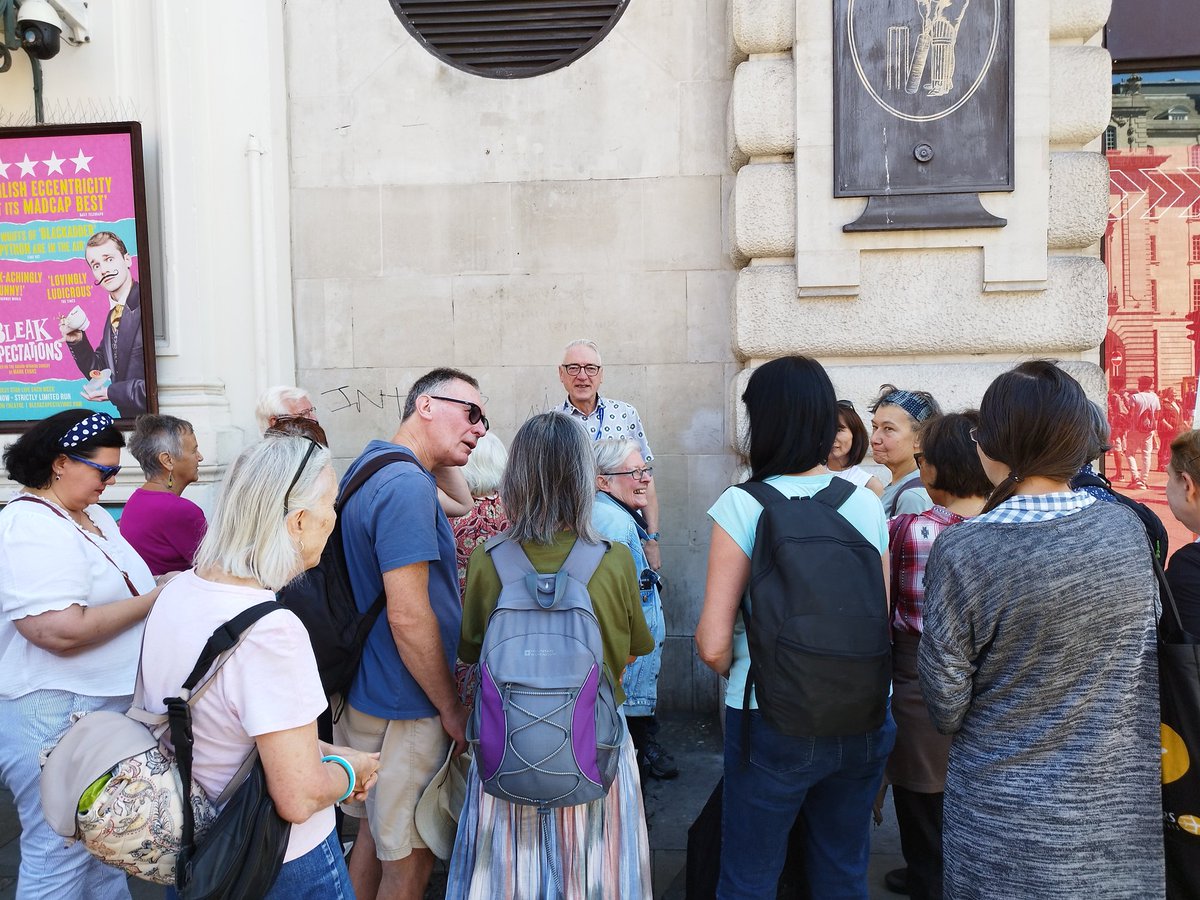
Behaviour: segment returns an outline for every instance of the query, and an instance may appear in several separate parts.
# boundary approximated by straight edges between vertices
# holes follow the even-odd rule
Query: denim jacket
[[[636,659],[627,667],[621,683],[627,697],[622,709],[626,716],[645,716],[654,714],[657,695],[657,683],[665,637],[665,624],[659,591],[656,584],[641,591],[641,606],[647,625],[655,643],[655,648],[650,654]],[[604,539],[625,545],[631,552],[640,583],[642,573],[650,568],[642,544],[647,535],[640,529],[631,515],[604,492],[598,492],[593,509],[592,524]]]

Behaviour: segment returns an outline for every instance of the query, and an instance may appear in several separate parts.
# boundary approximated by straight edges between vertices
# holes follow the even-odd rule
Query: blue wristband
[[[648,541],[658,541],[660,536],[659,532],[655,531],[656,532],[648,532],[646,539]]]
[[[341,803],[348,799],[355,789],[356,783],[356,775],[350,763],[343,757],[336,755],[327,755],[322,758],[322,763],[332,762],[338,764],[346,771],[349,781],[349,785],[345,793],[335,803]]]

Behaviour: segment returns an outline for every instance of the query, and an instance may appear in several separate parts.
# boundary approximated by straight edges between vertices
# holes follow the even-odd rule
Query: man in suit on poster
[[[110,401],[118,408],[121,418],[131,418],[147,411],[147,401],[139,284],[132,277],[130,256],[123,241],[113,232],[101,231],[93,234],[86,243],[85,257],[97,284],[109,293],[110,304],[102,339],[94,349],[82,328],[71,328],[64,318],[60,318],[60,328],[65,342],[82,374],[91,379],[96,372],[107,369],[111,372],[110,385],[85,391],[84,398],[91,401]]]

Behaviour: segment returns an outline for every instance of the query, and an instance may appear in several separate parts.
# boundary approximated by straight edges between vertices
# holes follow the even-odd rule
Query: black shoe
[[[646,775],[658,779],[672,779],[678,775],[679,771],[672,757],[661,745],[654,741],[649,741],[643,748],[639,761]]]
[[[884,883],[887,890],[893,893],[906,896],[910,894],[908,883],[908,871],[906,867],[892,870],[885,874]]]

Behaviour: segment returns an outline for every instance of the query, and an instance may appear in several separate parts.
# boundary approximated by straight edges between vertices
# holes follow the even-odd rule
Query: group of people
[[[1140,376],[1137,383],[1137,392],[1122,387],[1109,389],[1107,416],[1109,422],[1113,457],[1113,481],[1126,483],[1131,487],[1145,489],[1150,474],[1155,468],[1165,473],[1170,462],[1172,441],[1187,428],[1184,409],[1193,409],[1195,402],[1194,392],[1180,403],[1173,387],[1164,387],[1161,392],[1155,391],[1153,377]]]
[[[1069,375],[1047,361],[1026,362],[991,383],[978,409],[944,415],[928,393],[885,385],[872,407],[872,454],[893,476],[880,504],[854,469],[867,450],[849,403],[837,401],[826,373],[814,360],[790,356],[756,368],[742,397],[748,414],[750,479],[771,485],[789,497],[814,497],[840,475],[859,486],[838,511],[877,552],[884,574],[892,636],[890,711],[878,728],[858,735],[796,736],[771,725],[744,684],[751,665],[746,623],[755,585],[748,583],[762,506],[744,491],[730,488],[714,503],[707,590],[695,638],[703,661],[727,678],[720,898],[770,897],[789,859],[789,834],[795,821],[803,822],[803,874],[813,896],[865,897],[871,814],[887,787],[892,789],[906,868],[888,873],[888,887],[916,898],[1075,896],[1162,897],[1168,881],[1191,897],[1200,887],[1196,861],[1164,850],[1156,644],[1161,605],[1147,528],[1114,493],[1072,489],[1072,481],[1109,445],[1106,417]],[[1189,431],[1173,439],[1167,472],[1170,507],[1184,524],[1200,525],[1200,496],[1194,470],[1200,455],[1200,432]],[[1173,558],[1168,572],[1186,629],[1200,628],[1200,554],[1193,543]]]
[[[208,634],[317,564],[337,520],[358,611],[384,600],[328,741],[318,737],[318,720],[330,709],[304,625],[288,612],[258,622],[194,708],[194,778],[211,798],[220,795],[250,748],[257,748],[278,813],[294,825],[272,897],[423,897],[435,858],[416,811],[428,786],[467,745],[467,718],[480,686],[480,652],[503,586],[488,540],[506,534],[539,573],[557,573],[578,541],[607,547],[587,587],[625,732],[611,786],[601,799],[543,813],[491,794],[471,762],[450,860],[447,897],[650,897],[650,858],[640,784],[679,771],[656,737],[657,682],[665,633],[653,459],[637,409],[599,394],[604,369],[595,343],[572,341],[559,368],[564,405],[526,420],[507,447],[492,435],[478,381],[459,369],[435,369],[413,383],[395,434],[369,443],[342,478],[343,487],[381,455],[393,456],[344,501],[312,403],[300,389],[273,389],[257,410],[264,435],[229,465],[209,519],[181,495],[204,461],[189,423],[167,415],[141,416],[127,446],[146,474],[116,523],[98,502],[117,474],[125,438],[107,415],[72,409],[40,421],[6,449],[3,463],[21,489],[0,513],[0,731],[0,777],[15,795],[22,825],[19,897],[128,897],[123,876],[52,834],[39,809],[39,756],[80,712],[127,709],[138,678],[151,713],[180,686]],[[883,720],[862,734],[798,735],[782,731],[761,715],[745,616],[762,505],[748,491],[728,489],[713,503],[707,586],[695,638],[702,661],[727,679],[719,898],[774,896],[796,822],[803,826],[803,873],[813,897],[865,897],[871,814],[887,788],[893,792],[906,866],[888,880],[914,897],[1163,896],[1166,882],[1160,792],[1155,628],[1161,608],[1146,529],[1126,507],[1070,485],[1108,441],[1106,418],[1072,378],[1049,362],[1028,362],[995,379],[976,410],[945,414],[929,393],[886,385],[870,408],[870,430],[814,359],[787,356],[756,368],[746,387],[748,477],[791,497],[814,497],[840,478],[847,496],[836,511],[865,545],[892,642],[891,688],[879,699]],[[1200,431],[1172,441],[1167,496],[1179,521],[1200,528]],[[1186,628],[1200,635],[1200,550],[1189,544],[1167,569]],[[343,860],[334,807],[360,822],[349,860]],[[891,475],[887,485],[862,466],[867,451]]]

